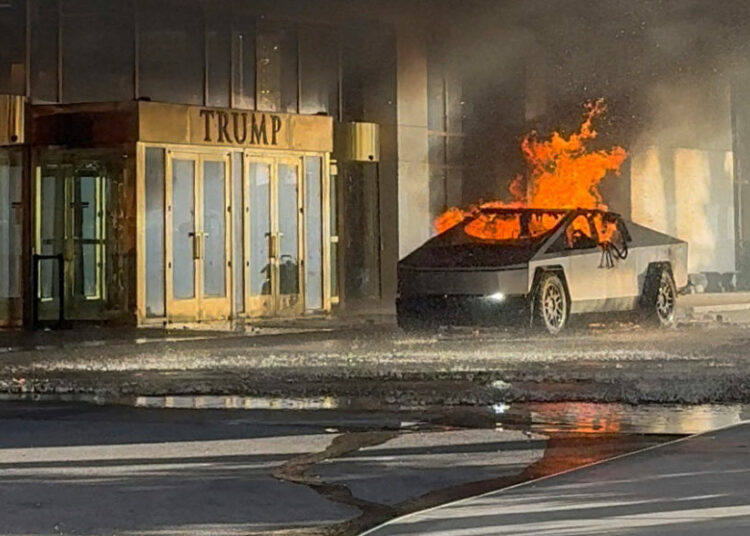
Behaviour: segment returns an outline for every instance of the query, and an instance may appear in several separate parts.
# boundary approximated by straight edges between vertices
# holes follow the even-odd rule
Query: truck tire
[[[552,335],[558,334],[566,326],[570,310],[570,306],[564,282],[556,272],[546,272],[540,277],[535,289],[533,300],[533,324]]]
[[[649,268],[646,278],[641,305],[646,321],[652,325],[658,327],[669,328],[674,326],[676,322],[676,311],[677,289],[670,269],[665,266],[654,266]]]

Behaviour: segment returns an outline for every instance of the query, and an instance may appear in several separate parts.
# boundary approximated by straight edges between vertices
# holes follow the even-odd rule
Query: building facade
[[[427,30],[419,25],[421,5],[410,14],[393,1],[370,7],[367,2],[152,0],[9,0],[0,7],[0,326],[64,322],[109,322],[144,326],[201,322],[238,323],[260,318],[389,308],[395,294],[395,266],[400,252],[431,235],[428,117]]]

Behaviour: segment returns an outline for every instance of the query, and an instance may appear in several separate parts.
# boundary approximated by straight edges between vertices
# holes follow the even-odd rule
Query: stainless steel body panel
[[[601,249],[582,252],[565,252],[559,255],[545,254],[529,262],[529,291],[533,285],[534,275],[537,269],[561,268],[564,274],[571,300],[571,313],[605,312],[610,311],[626,311],[636,308],[643,291],[649,266],[653,264],[668,263],[671,267],[677,289],[687,286],[687,243],[677,242],[672,244],[643,246],[632,245],[625,260],[616,258],[612,267],[608,267],[603,261]]]

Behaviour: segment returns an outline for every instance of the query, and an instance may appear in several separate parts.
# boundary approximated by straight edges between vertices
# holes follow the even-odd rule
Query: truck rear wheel
[[[667,328],[675,326],[676,320],[676,308],[677,292],[675,282],[670,270],[666,267],[655,267],[649,269],[644,290],[642,305],[646,318],[653,325]]]

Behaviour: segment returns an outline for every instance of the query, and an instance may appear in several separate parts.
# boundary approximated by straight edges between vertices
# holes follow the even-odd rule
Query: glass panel
[[[589,249],[597,247],[597,243],[594,237],[596,236],[588,218],[586,215],[580,215],[573,220],[566,229],[565,238],[566,236],[566,248],[579,250],[582,249]]]
[[[205,54],[203,42],[203,18],[200,10],[183,2],[148,0],[139,3],[139,97],[148,98],[155,101],[171,102],[201,105],[204,100],[204,74]]]
[[[63,191],[64,181],[56,177],[53,170],[45,169],[42,174],[40,193],[41,198],[40,233],[40,255],[52,255],[62,253],[63,227],[64,215],[61,209],[63,204]],[[53,261],[42,261],[40,267],[40,282],[39,293],[41,299],[55,299],[59,296],[57,263]]]
[[[296,113],[298,108],[298,56],[296,35],[293,27],[270,23],[262,23],[259,28],[256,41],[257,45],[257,101],[258,109],[264,111],[276,111]]]
[[[446,79],[446,112],[447,130],[453,133],[463,133],[464,112],[465,114],[461,83],[459,77],[454,73],[455,67]]]
[[[0,3],[0,36],[2,36],[2,45],[0,49],[0,94],[13,94],[20,95],[24,94],[25,84],[25,49],[26,45],[25,34],[25,2],[6,2]]]
[[[232,90],[234,98],[234,107],[254,109],[255,105],[255,72],[256,68],[255,37],[255,20],[245,20],[241,19],[233,21],[232,42]]]
[[[203,295],[208,296],[226,296],[226,200],[225,193],[226,171],[224,162],[205,161],[203,171],[203,242],[204,246],[203,259]]]
[[[20,154],[15,152],[11,152],[4,155],[0,152],[0,298],[18,298],[21,294],[21,270],[23,215],[21,207],[22,193]],[[2,237],[7,237],[4,241]]]
[[[58,97],[58,15],[57,2],[46,0],[29,0],[31,18],[30,22],[31,34],[31,94],[33,102],[56,102]]]
[[[463,137],[461,136],[453,135],[446,138],[448,148],[447,153],[447,162],[449,166],[458,167],[463,166]]]
[[[278,223],[280,236],[279,241],[279,292],[283,295],[299,294],[299,243],[298,228],[299,224],[298,213],[298,166],[286,164],[278,164]]]
[[[250,292],[252,296],[271,295],[271,272],[269,262],[270,253],[269,248],[270,222],[270,186],[271,168],[269,163],[251,162],[249,168],[250,238]]]
[[[146,148],[145,174],[146,230],[145,236],[146,244],[146,316],[160,317],[165,315],[165,263],[164,240],[164,150],[159,148]]]
[[[434,135],[430,134],[428,138],[428,159],[430,167],[437,166],[446,166],[446,136],[440,135]]]
[[[444,166],[430,166],[429,171],[429,204],[431,217],[434,218],[443,213],[447,207],[447,192],[446,188],[447,176],[447,168]]]
[[[334,117],[338,116],[337,104],[338,100],[338,42],[335,28],[320,25],[300,28],[300,67],[301,75],[300,82],[301,92],[300,113],[307,114],[325,113]]]
[[[62,25],[63,39],[63,102],[90,102],[128,100],[133,98],[133,39],[132,4],[127,0],[109,0],[105,2],[98,0],[64,0],[62,5],[63,13]]]
[[[100,189],[101,178],[96,177],[77,177],[74,183],[73,218],[74,232],[75,262],[74,294],[90,298],[99,297],[99,285],[98,268],[100,264],[100,248],[101,244],[100,221],[101,215],[98,209],[98,202],[101,194]]]
[[[11,275],[11,257],[10,252],[12,235],[11,230],[13,215],[12,210],[10,189],[11,185],[9,163],[0,154],[0,298],[6,298],[11,297],[10,291]]]
[[[305,229],[306,243],[305,267],[306,275],[305,298],[306,310],[323,309],[322,228],[322,199],[321,178],[322,159],[318,157],[305,157],[305,185],[306,189],[305,204]]]
[[[225,107],[230,107],[230,66],[231,62],[229,25],[222,14],[209,14],[207,18],[207,33],[206,37],[207,51],[207,73],[208,99],[206,104],[210,106]]]
[[[446,123],[446,103],[445,70],[440,51],[434,46],[430,46],[428,53],[428,64],[427,68],[428,72],[427,88],[428,98],[428,128],[432,131],[445,131],[447,126]]]
[[[447,206],[459,206],[463,205],[463,168],[459,167],[447,167],[446,194],[446,202]]]
[[[234,309],[236,313],[240,313],[244,312],[244,269],[245,265],[243,252],[244,250],[244,222],[243,215],[244,211],[243,186],[243,174],[242,169],[243,155],[239,152],[234,152],[232,163],[233,191],[232,211],[233,219],[232,238],[233,236],[233,259],[232,264],[233,268],[234,288]]]
[[[173,159],[172,193],[172,204],[173,294],[175,299],[187,299],[195,297],[195,271],[193,255],[195,224],[195,162],[190,160]]]
[[[330,174],[330,181],[329,197],[330,213],[330,233],[337,238],[337,240],[332,240],[330,245],[331,251],[330,279],[331,297],[336,299],[339,295],[339,274],[338,265],[339,261],[338,248],[338,176],[334,174]]]
[[[341,37],[341,117],[343,121],[373,121],[385,125],[397,123],[395,102],[399,101],[396,97],[396,40],[393,27],[373,21],[350,21],[340,27]]]

